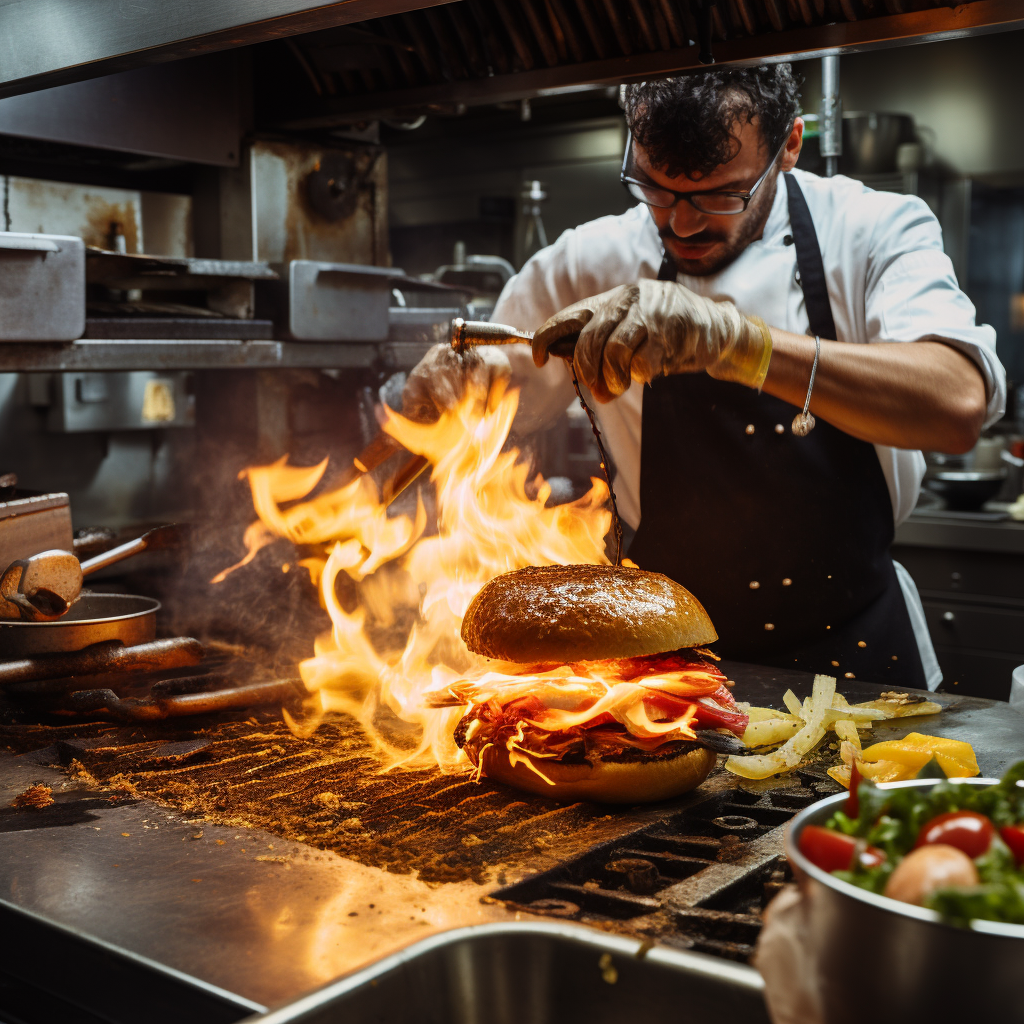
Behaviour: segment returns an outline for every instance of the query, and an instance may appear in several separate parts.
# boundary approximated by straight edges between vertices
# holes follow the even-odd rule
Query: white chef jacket
[[[959,288],[950,259],[943,252],[940,225],[925,203],[917,197],[873,191],[858,181],[841,176],[826,179],[798,170],[794,172],[803,191],[817,232],[838,340],[859,343],[941,339],[965,353],[979,367],[987,388],[986,426],[1003,415],[1006,393],[1005,372],[996,355],[994,329],[975,322],[975,307]],[[538,252],[504,288],[491,320],[535,331],[548,317],[578,300],[642,278],[656,278],[662,261],[662,245],[647,207],[641,204],[622,215],[603,217],[562,234],[554,244]],[[795,333],[807,333],[809,324],[803,292],[798,281],[795,245],[784,241],[791,233],[786,187],[780,180],[763,234],[722,271],[706,277],[678,276],[678,281],[700,295],[733,301],[742,312],[762,317],[769,325]],[[595,408],[605,442],[617,470],[614,484],[621,516],[634,529],[640,523],[640,458],[643,387],[635,382],[622,397]],[[517,430],[528,432],[556,418],[574,399],[571,378],[563,361],[554,359],[537,371],[525,345],[509,349],[516,384],[522,388]],[[875,445],[891,498],[895,524],[902,522],[915,507],[926,465],[921,452]],[[921,653],[930,690],[942,680],[915,585],[904,567],[895,563]]]

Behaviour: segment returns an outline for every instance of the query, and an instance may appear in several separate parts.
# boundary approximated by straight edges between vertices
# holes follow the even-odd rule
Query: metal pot
[[[75,651],[105,640],[121,640],[127,647],[154,640],[156,633],[156,614],[161,606],[157,600],[141,596],[99,593],[83,593],[63,618],[47,622],[35,622],[0,620],[0,657],[11,658],[45,653]]]
[[[897,171],[897,150],[902,143],[915,141],[913,117],[904,114],[861,112],[844,113],[842,122],[843,142],[843,153],[840,160],[840,171],[847,174],[868,174],[889,173]]]
[[[1007,476],[1007,471],[1002,469],[993,471],[966,470],[962,471],[940,471],[925,479],[924,485],[927,489],[945,499],[948,508],[952,510],[971,511],[979,509],[1000,491]]]
[[[848,797],[844,792],[811,805],[796,816],[786,838],[786,851],[807,905],[808,948],[815,951],[825,1024],[900,1024],[929,1020],[999,1020],[1001,1024],[1024,1024],[1024,1002],[1020,998],[1020,971],[1024,956],[1024,926],[977,921],[968,929],[945,924],[935,912],[879,896],[838,880],[810,863],[797,849],[800,833],[807,824],[823,825]],[[914,780],[885,784],[882,788],[929,787],[939,780]],[[997,779],[968,779],[971,785],[994,785]]]

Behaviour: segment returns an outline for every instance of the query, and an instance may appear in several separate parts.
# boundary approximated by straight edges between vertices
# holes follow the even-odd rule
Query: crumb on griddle
[[[41,809],[54,804],[51,787],[45,784],[36,784],[31,786],[14,798],[10,805],[13,808],[28,808]]]

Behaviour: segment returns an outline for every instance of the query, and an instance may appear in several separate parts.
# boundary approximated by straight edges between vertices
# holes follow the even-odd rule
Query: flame
[[[595,478],[588,493],[575,502],[547,507],[552,488],[540,477],[533,477],[517,449],[504,449],[518,404],[518,392],[498,383],[487,393],[472,391],[434,424],[416,423],[386,408],[383,428],[411,452],[429,459],[437,506],[437,534],[427,535],[427,514],[420,499],[414,516],[390,515],[368,474],[341,488],[301,500],[321,483],[327,464],[302,469],[279,462],[246,470],[258,519],[247,531],[245,564],[274,537],[286,537],[311,553],[299,563],[309,571],[331,620],[331,629],[316,640],[313,656],[300,664],[300,674],[312,697],[303,720],[287,719],[294,732],[310,734],[327,712],[354,715],[387,766],[436,764],[444,771],[470,771],[474,767],[454,739],[457,724],[472,710],[488,706],[494,713],[525,696],[542,697],[542,714],[524,720],[505,742],[513,759],[524,750],[525,730],[556,732],[587,727],[597,721],[618,723],[640,742],[692,738],[693,703],[667,712],[650,703],[656,693],[693,699],[719,691],[723,676],[711,669],[702,678],[670,669],[639,681],[622,677],[621,662],[532,667],[493,661],[470,653],[459,635],[463,616],[479,589],[496,575],[530,565],[586,563],[608,564],[603,540],[611,525],[607,484]],[[403,617],[414,621],[392,650],[378,638]],[[353,607],[338,594],[353,592],[359,597]]]

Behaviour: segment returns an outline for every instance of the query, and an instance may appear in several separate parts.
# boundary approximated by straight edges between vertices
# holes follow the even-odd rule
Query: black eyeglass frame
[[[748,191],[742,192],[715,190],[682,192],[666,188],[650,181],[643,181],[629,176],[626,172],[632,158],[632,133],[628,130],[626,147],[620,172],[620,181],[633,197],[646,205],[662,209],[672,209],[681,201],[686,201],[699,212],[714,216],[734,216],[746,212],[750,202],[775,165],[785,149],[792,131],[791,125],[780,146],[761,175]],[[740,200],[744,203],[741,209],[730,211],[719,211],[702,209],[695,200],[707,196],[721,196]],[[630,185],[657,190],[673,197],[673,201],[666,205],[657,204],[639,196],[630,189]]]

